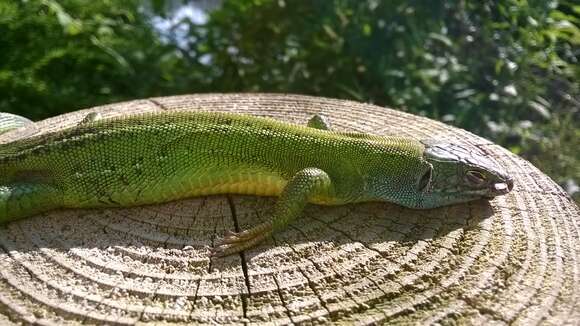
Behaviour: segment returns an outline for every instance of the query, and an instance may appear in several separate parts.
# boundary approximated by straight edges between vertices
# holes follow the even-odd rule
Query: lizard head
[[[469,201],[480,198],[490,198],[508,193],[513,187],[513,180],[502,167],[498,165],[477,148],[456,144],[425,141],[424,159],[432,166],[419,177],[417,189],[424,194],[423,208],[427,208]]]

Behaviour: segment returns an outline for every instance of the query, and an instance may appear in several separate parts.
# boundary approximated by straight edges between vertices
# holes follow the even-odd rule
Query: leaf
[[[57,19],[65,32],[70,35],[76,35],[82,32],[82,25],[81,21],[73,18],[68,14],[58,2],[51,0],[43,0],[42,3],[50,8],[50,9],[57,17]]]
[[[115,59],[115,60],[120,66],[129,71],[133,73],[135,73],[133,69],[126,59],[120,54],[112,48],[106,45],[102,42],[96,37],[91,35],[90,39],[93,44]]]
[[[532,109],[545,119],[548,120],[551,118],[551,114],[547,107],[535,101],[529,101],[528,104]]]
[[[477,91],[473,89],[465,89],[455,94],[455,98],[460,99],[468,98],[472,96],[477,93]]]
[[[339,38],[335,31],[332,28],[332,27],[326,24],[322,25],[323,29],[330,38],[335,40]]]
[[[362,31],[363,35],[368,36],[370,36],[372,32],[372,28],[371,28],[370,24],[364,24],[363,27]]]
[[[453,43],[447,36],[440,34],[434,33],[430,33],[429,36],[432,39],[439,41],[448,47],[452,47]]]

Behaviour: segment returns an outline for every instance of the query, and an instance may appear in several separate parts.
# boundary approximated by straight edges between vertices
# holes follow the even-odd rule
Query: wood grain
[[[580,210],[555,182],[527,162],[487,140],[432,120],[367,104],[305,96],[265,94],[208,94],[147,99],[98,107],[44,120],[30,127],[1,135],[0,143],[74,125],[90,111],[99,111],[106,117],[130,113],[171,110],[232,111],[264,116],[304,124],[314,112],[328,115],[334,129],[447,140],[479,147],[505,167],[515,178],[514,192],[495,199],[419,212],[383,202],[335,207],[308,206],[302,219],[260,246],[239,256],[209,260],[208,249],[228,230],[250,226],[267,219],[275,199],[246,196],[213,196],[133,209],[65,210],[44,214],[0,227],[0,324],[75,325],[79,324],[220,323],[288,324],[292,323],[401,324],[554,324],[580,324]]]

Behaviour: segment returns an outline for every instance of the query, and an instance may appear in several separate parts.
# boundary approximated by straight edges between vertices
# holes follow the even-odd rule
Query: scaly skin
[[[0,113],[0,134],[4,133],[10,130],[18,128],[26,125],[32,123],[29,119],[16,115],[8,113]]]
[[[88,116],[80,125],[62,131],[16,141],[0,146],[0,224],[58,208],[125,207],[165,202],[190,197],[224,193],[269,196],[280,196],[271,221],[237,234],[231,233],[212,251],[216,256],[228,255],[251,247],[268,237],[272,233],[283,229],[300,214],[307,203],[333,205],[370,201],[386,201],[412,208],[428,208],[503,194],[511,189],[511,179],[488,159],[457,145],[424,143],[407,138],[374,136],[330,131],[325,120],[317,116],[306,126],[298,126],[264,118],[222,113],[164,112],[93,121],[99,116]]]

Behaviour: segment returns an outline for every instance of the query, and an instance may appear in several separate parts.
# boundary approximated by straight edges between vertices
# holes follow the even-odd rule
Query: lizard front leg
[[[263,241],[274,233],[284,229],[301,214],[308,201],[318,195],[330,194],[332,183],[327,173],[320,169],[316,168],[306,168],[296,173],[286,186],[276,204],[273,217],[270,221],[266,222],[247,230],[237,233],[230,232],[226,236],[217,246],[213,248],[211,255],[221,257],[237,253],[252,247]]]
[[[309,120],[307,124],[307,126],[312,128],[324,130],[331,130],[331,125],[327,117],[323,115],[319,114],[314,114]]]

